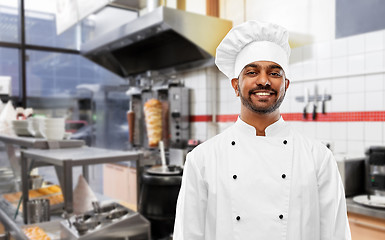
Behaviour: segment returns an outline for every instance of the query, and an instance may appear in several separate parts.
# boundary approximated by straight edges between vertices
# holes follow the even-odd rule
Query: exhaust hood
[[[194,63],[201,63],[212,60],[215,55],[215,49],[223,38],[232,27],[232,22],[227,20],[197,14],[161,6],[153,11],[92,40],[81,45],[81,54],[94,62],[123,77],[127,77],[143,73],[149,70],[154,71],[158,71],[171,68],[177,69],[181,69],[194,66]]]

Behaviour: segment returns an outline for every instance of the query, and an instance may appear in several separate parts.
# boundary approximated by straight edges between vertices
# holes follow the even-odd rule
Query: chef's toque
[[[241,24],[232,28],[219,45],[216,50],[216,57],[215,62],[220,71],[224,73],[229,79],[237,78],[245,66],[255,61],[270,61],[279,64],[283,69],[287,79],[289,69],[288,67],[290,52],[290,47],[288,41],[288,33],[286,29],[278,25],[271,23],[266,23],[253,20]]]

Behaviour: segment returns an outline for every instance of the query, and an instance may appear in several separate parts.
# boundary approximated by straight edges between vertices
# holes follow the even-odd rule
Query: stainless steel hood
[[[174,67],[190,65],[194,62],[200,62],[208,60],[212,60],[215,55],[215,49],[223,38],[232,27],[231,21],[221,19],[169,8],[161,6],[149,13],[86,43],[81,46],[81,53],[86,57],[98,64],[123,77],[127,77],[145,72],[149,70],[159,70]]]

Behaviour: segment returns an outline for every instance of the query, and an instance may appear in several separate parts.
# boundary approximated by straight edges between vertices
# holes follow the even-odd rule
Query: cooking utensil
[[[314,92],[313,110],[312,117],[313,120],[316,120],[317,114],[318,97],[318,87],[319,86],[315,85]]]
[[[159,141],[159,146],[161,158],[161,161],[162,167],[166,167],[166,160],[164,148],[164,144],[163,141]]]
[[[29,200],[27,203],[27,223],[37,223],[47,221],[51,220],[50,219],[50,207],[49,200],[47,199],[36,199],[34,200]]]
[[[28,181],[29,179],[29,189],[37,189],[42,187],[43,182],[43,178],[41,176],[37,175],[30,175]]]
[[[324,88],[324,90],[322,98],[322,114],[325,114],[326,112],[326,99],[327,101],[326,96],[326,88]]]

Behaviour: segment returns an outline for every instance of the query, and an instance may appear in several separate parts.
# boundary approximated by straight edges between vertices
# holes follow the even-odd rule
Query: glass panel
[[[11,86],[12,96],[19,96],[19,51],[16,49],[0,47],[0,76],[10,76],[11,78]]]
[[[56,23],[55,19],[56,5],[56,0],[25,0],[25,12],[26,30],[26,43],[28,44],[45,46],[56,47],[71,49],[77,49],[77,25],[69,29],[57,37],[56,32]]]
[[[77,95],[77,86],[81,84],[117,85],[124,84],[124,80],[118,76],[113,74],[110,72],[79,55],[73,54],[56,53],[41,51],[28,50],[27,53],[29,60],[27,63],[27,96],[32,97],[69,97]]]
[[[40,114],[53,117],[64,117],[67,119],[66,124],[66,131],[71,132],[73,139],[84,139],[87,145],[94,146],[98,141],[95,131],[99,132],[104,130],[95,130],[96,126],[104,128],[104,122],[103,117],[97,120],[97,116],[104,116],[103,113],[108,106],[99,103],[104,103],[105,94],[104,93],[104,85],[113,86],[125,84],[125,80],[117,76],[79,55],[75,54],[68,54],[29,50],[27,53],[29,60],[27,64],[27,106],[33,108],[35,114]],[[126,105],[125,112],[128,108],[128,101],[124,101]]]
[[[1,0],[0,3],[0,41],[9,42],[20,42],[19,36],[19,32],[20,20],[18,12],[19,10],[19,1],[15,0]]]
[[[29,44],[79,50],[81,42],[87,41],[97,36],[132,20],[137,17],[137,12],[126,10],[110,7],[106,7],[94,14],[91,14],[80,22],[61,33],[57,36],[56,9],[57,0],[25,0],[26,30],[26,43]]]

